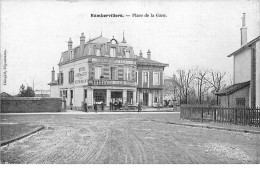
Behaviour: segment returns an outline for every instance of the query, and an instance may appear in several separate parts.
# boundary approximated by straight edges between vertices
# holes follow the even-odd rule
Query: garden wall
[[[5,98],[0,98],[0,109],[1,113],[20,113],[39,112],[60,112],[62,109],[62,99],[60,98],[48,98],[30,97],[3,97]]]

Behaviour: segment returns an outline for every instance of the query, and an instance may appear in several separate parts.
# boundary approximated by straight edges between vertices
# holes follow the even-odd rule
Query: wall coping
[[[62,100],[62,98],[58,98],[48,97],[0,97],[0,100],[12,100],[23,101],[28,100],[26,101],[30,100],[34,101],[39,100]]]

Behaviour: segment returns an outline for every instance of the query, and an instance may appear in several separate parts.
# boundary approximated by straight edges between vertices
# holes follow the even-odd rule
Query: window
[[[59,73],[58,84],[63,84],[63,73]]]
[[[125,68],[124,73],[125,80],[131,81],[129,80],[131,80],[131,69],[129,68]]]
[[[96,49],[96,56],[101,56],[101,50],[100,49]]]
[[[62,91],[60,91],[60,97],[62,97]]]
[[[93,95],[94,101],[95,102],[99,102],[97,103],[102,102],[105,104],[106,104],[106,90],[98,89],[94,89]]]
[[[160,73],[153,73],[153,85],[160,85],[160,80],[159,82],[160,78]]]
[[[95,67],[95,79],[100,79],[102,72],[102,67]]]
[[[79,72],[84,71],[85,71],[85,67],[81,67],[80,69],[79,67]]]
[[[115,67],[111,67],[110,70],[111,68],[110,73],[110,75],[111,77],[110,76],[111,80],[117,80],[117,68]]]
[[[72,83],[74,83],[74,70],[70,70],[69,73],[69,81],[70,85]]]
[[[126,56],[126,58],[130,58],[130,50],[126,50],[125,58]]]
[[[88,90],[84,89],[84,98],[87,98],[87,91]]]
[[[70,53],[70,60],[74,59],[73,58],[73,50],[71,50]]]
[[[136,71],[136,81],[138,85],[138,71]]]
[[[127,103],[129,104],[133,104],[133,91],[127,91]]]
[[[111,47],[110,50],[110,57],[116,57],[116,48],[115,47]]]
[[[245,106],[245,98],[236,98],[236,105],[239,106]]]
[[[143,72],[143,83],[147,83],[148,81],[148,72]]]
[[[63,95],[66,99],[67,97],[67,90],[63,90]]]

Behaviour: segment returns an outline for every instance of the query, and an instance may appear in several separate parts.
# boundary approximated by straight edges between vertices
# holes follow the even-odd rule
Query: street
[[[85,114],[43,115],[1,115],[1,122],[10,123],[26,123],[32,125],[44,125],[45,129],[27,137],[5,146],[1,147],[1,163],[8,163],[53,164],[136,164],[198,164],[254,163],[260,163],[260,144],[259,135],[246,133],[232,132],[175,125],[152,121],[156,120],[179,119],[179,114],[147,114],[129,114],[125,113],[121,114],[89,114]]]

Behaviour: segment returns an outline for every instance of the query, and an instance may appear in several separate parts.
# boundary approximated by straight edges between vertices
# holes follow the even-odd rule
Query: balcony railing
[[[136,82],[132,81],[118,80],[88,80],[88,84],[91,85],[105,86],[109,85],[108,86],[114,85],[113,86],[115,85],[122,86],[136,86]]]

